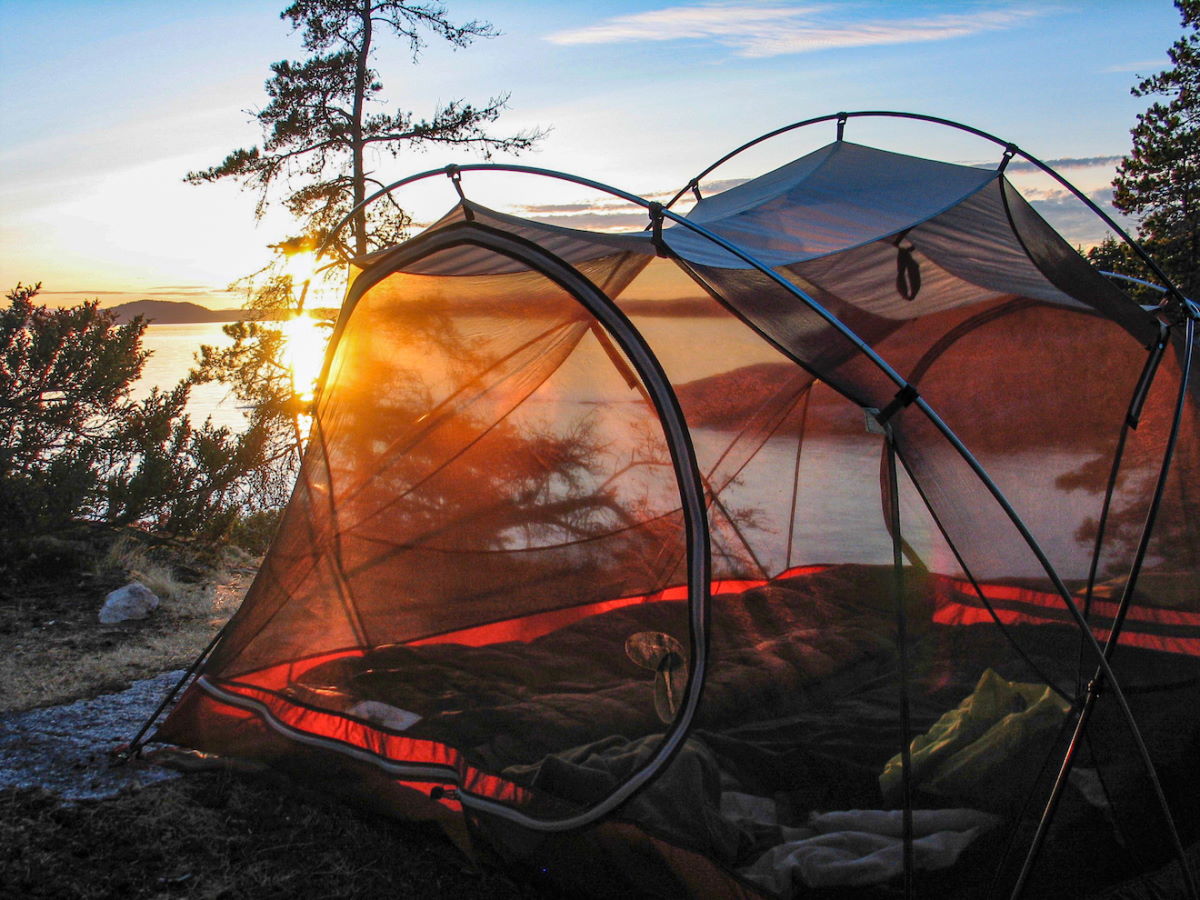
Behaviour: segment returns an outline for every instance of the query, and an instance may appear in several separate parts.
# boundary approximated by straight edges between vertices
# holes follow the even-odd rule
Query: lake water
[[[891,559],[891,541],[881,528],[882,518],[879,496],[879,445],[874,441],[828,439],[805,444],[797,505],[796,544],[807,547],[815,559],[883,563]],[[1083,492],[1065,493],[1054,490],[1054,477],[1077,467],[1081,460],[1061,454],[1039,453],[1014,456],[993,473],[1018,508],[1035,514],[1028,522],[1053,560],[1079,558],[1074,525],[1095,512],[1096,498]],[[144,334],[144,347],[153,352],[133,393],[142,397],[154,386],[169,388],[178,382],[194,364],[200,344],[226,346],[230,343],[219,323],[151,325]],[[244,413],[222,384],[195,386],[187,409],[196,422],[211,417],[214,423],[240,430],[245,421]],[[946,571],[955,568],[921,504],[903,503],[906,537],[917,547],[923,546]],[[747,487],[745,500],[768,514],[762,526],[781,535],[787,531],[786,505],[780,503],[780,491],[791,492],[791,486],[765,481]],[[780,438],[767,441],[756,464],[775,471],[790,470],[795,454],[794,440]],[[730,440],[727,433],[698,428],[692,435],[699,445],[713,448]],[[1014,571],[977,573],[986,577],[998,574],[1035,576],[1041,572],[1030,557]],[[1048,508],[1038,495],[1057,496],[1059,505]],[[1067,566],[1060,574],[1075,578],[1086,573]],[[769,560],[774,567],[782,569],[785,560]]]
[[[222,323],[200,323],[196,324],[151,324],[144,334],[143,347],[152,352],[134,389],[134,397],[142,398],[154,387],[169,389],[178,383],[195,364],[195,357],[201,345],[227,346],[232,342],[222,331]],[[199,385],[192,389],[188,411],[197,423],[209,417],[217,424],[239,430],[245,425],[245,418],[235,399],[229,396],[227,387],[220,384]]]

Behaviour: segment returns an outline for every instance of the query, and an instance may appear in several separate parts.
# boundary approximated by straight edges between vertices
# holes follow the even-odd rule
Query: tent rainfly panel
[[[1197,308],[1168,286],[1161,306],[1141,306],[1064,242],[1016,191],[999,168],[956,166],[858,145],[844,139],[845,113],[833,143],[751,181],[696,201],[686,215],[607,189],[649,208],[649,228],[629,235],[577,231],[494,212],[466,198],[420,236],[359,260],[328,353],[299,479],[258,579],[155,739],[222,755],[254,759],[444,826],[490,854],[596,896],[1188,896],[1200,832],[1200,379],[1194,358]]]

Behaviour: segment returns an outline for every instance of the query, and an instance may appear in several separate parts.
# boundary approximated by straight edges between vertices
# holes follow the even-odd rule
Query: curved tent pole
[[[1164,815],[1173,847],[1180,863],[1191,898],[1198,895],[1175,823],[1151,757],[1126,696],[1109,664],[1108,655],[1096,639],[1068,589],[1035,538],[1001,490],[966,446],[917,391],[868,345],[850,329],[805,292],[738,247],[705,228],[663,208],[662,214],[716,244],[749,264],[795,296],[854,345],[900,388],[896,401],[915,404],[965,461],[999,505],[1045,570],[1087,643],[1097,658],[1097,675],[1112,689],[1136,744]],[[1189,345],[1194,334],[1195,306],[1176,292],[1188,314],[1187,329]],[[1016,897],[1022,888],[1018,885]]]
[[[1053,168],[1014,144],[990,133],[958,121],[925,114],[886,110],[864,110],[829,114],[800,121],[774,130],[749,141],[726,154],[693,177],[666,205],[668,209],[690,190],[699,195],[698,182],[722,165],[743,152],[774,137],[812,125],[835,120],[838,126],[837,140],[842,140],[845,122],[852,118],[895,118],[926,122],[959,130],[989,141],[1004,148],[1005,152],[1000,167],[1001,171],[1013,156],[1019,156],[1051,177],[1082,202],[1134,251],[1144,264],[1166,287],[1165,292],[1186,306],[1188,302],[1178,287],[1137,241],[1124,230],[1112,217]]]
[[[919,408],[974,473],[1016,529],[1048,576],[1097,661],[1098,671],[1112,691],[1133,737],[1164,814],[1174,849],[1184,869],[1189,871],[1181,842],[1150,754],[1123,689],[1107,658],[1066,586],[1038,542],[997,484],[961,440],[911,384],[852,330],[805,292],[749,253],[706,228],[659,204],[603,183],[555,170],[512,164],[473,163],[430,170],[407,177],[382,188],[353,208],[330,233],[317,253],[319,257],[354,214],[375,200],[403,186],[437,175],[453,178],[464,171],[498,171],[537,175],[587,187],[624,199],[703,237],[753,268],[800,301],[849,342],[898,388],[897,397]],[[974,132],[970,127],[933,117],[902,113],[843,113],[838,116],[886,115],[914,118],[952,125]],[[999,143],[999,139],[982,132],[976,132]],[[772,342],[782,352],[794,359],[785,349]]]

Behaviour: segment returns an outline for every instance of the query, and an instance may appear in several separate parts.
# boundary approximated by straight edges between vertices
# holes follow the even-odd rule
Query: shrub
[[[262,506],[262,484],[271,478],[272,462],[264,429],[253,425],[239,435],[208,421],[196,426],[184,411],[192,384],[188,378],[170,390],[154,389],[146,399],[132,400],[131,391],[148,355],[141,342],[147,323],[140,318],[122,326],[94,301],[59,310],[34,303],[40,285],[19,285],[7,295],[9,306],[0,311],[0,551],[6,550],[10,572],[16,555],[37,539],[69,531],[83,521],[119,525],[140,524],[167,535],[225,536],[238,515]]]

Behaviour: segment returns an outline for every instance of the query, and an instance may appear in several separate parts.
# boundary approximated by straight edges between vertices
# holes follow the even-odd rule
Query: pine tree
[[[473,148],[488,156],[495,151],[519,151],[530,148],[542,134],[536,130],[497,138],[486,131],[506,105],[507,95],[494,96],[479,106],[457,99],[437,107],[427,120],[408,111],[372,112],[372,104],[379,104],[383,86],[371,63],[380,34],[390,34],[405,41],[415,63],[432,35],[460,48],[498,34],[491,24],[474,20],[456,25],[438,0],[298,0],[280,14],[302,33],[303,47],[313,55],[300,62],[284,60],[271,65],[273,76],[265,83],[270,102],[254,115],[265,132],[262,147],[234,150],[220,165],[185,176],[193,185],[231,177],[259,192],[257,215],[264,213],[272,188],[285,184],[284,206],[301,222],[307,235],[323,236],[366,196],[369,188],[383,187],[367,167],[373,159],[433,143]],[[377,245],[396,241],[410,220],[394,202],[373,212],[356,212],[340,251],[360,255]]]
[[[1119,164],[1114,184],[1114,205],[1123,212],[1140,218],[1140,236],[1150,253],[1188,297],[1200,296],[1200,0],[1175,0],[1186,32],[1167,50],[1172,66],[1139,82],[1131,91],[1135,97],[1158,97],[1138,119],[1132,131],[1133,143],[1131,153]]]
[[[223,348],[204,347],[194,379],[227,383],[236,399],[251,410],[249,431],[257,433],[276,469],[277,480],[286,480],[296,463],[300,416],[307,411],[283,360],[284,339],[277,323],[300,314],[296,280],[283,269],[283,256],[296,250],[312,250],[372,190],[383,186],[371,167],[408,149],[440,144],[475,149],[487,157],[498,151],[517,152],[531,147],[542,135],[538,130],[497,137],[487,132],[506,105],[507,95],[494,96],[479,106],[457,99],[436,107],[428,120],[404,110],[377,111],[384,86],[371,64],[382,36],[403,40],[414,64],[432,36],[460,49],[499,33],[488,22],[453,23],[439,0],[296,0],[279,15],[300,33],[308,59],[273,63],[266,89],[270,102],[254,115],[263,130],[263,145],[232,151],[220,165],[187,174],[185,181],[196,185],[230,178],[259,193],[256,214],[261,217],[272,197],[281,192],[283,205],[297,219],[301,235],[279,242],[276,262],[240,282],[250,305],[264,320],[224,327],[233,344]],[[356,213],[330,249],[344,259],[400,240],[411,220],[391,197]]]

